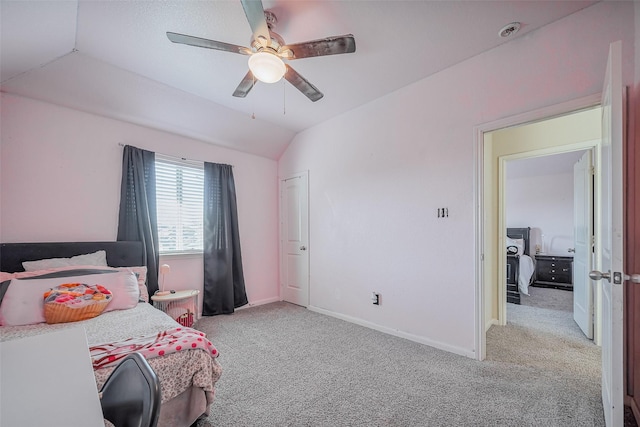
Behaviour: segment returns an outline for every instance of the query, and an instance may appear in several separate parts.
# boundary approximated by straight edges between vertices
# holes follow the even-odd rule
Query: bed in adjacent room
[[[216,359],[218,352],[201,332],[184,327],[149,303],[145,285],[146,267],[142,267],[143,252],[141,242],[74,242],[70,243],[6,243],[0,245],[0,341],[6,341],[80,325],[85,329],[90,350],[97,385],[99,390],[118,362],[133,349],[143,354],[160,379],[162,401],[158,426],[190,426],[199,417],[208,413],[214,397],[215,385],[221,374],[221,368]],[[95,317],[77,321],[59,320],[56,304],[45,305],[42,289],[66,292],[68,283],[85,284],[86,294],[93,292],[91,299],[110,299],[101,313],[82,315]],[[51,259],[71,258],[79,265],[59,265]],[[68,308],[67,293],[57,299],[63,310]],[[23,268],[24,261],[33,263],[26,273]],[[96,254],[102,254],[104,258],[91,258]],[[76,299],[85,298],[75,291]],[[74,259],[86,255],[92,255],[87,258]]]
[[[529,287],[535,269],[535,265],[533,259],[530,255],[530,228],[507,228],[507,235],[506,243],[507,255],[507,303],[520,304],[521,294],[529,295]]]

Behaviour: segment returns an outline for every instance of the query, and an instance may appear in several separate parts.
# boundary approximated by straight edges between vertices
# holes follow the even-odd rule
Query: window
[[[156,191],[158,226],[159,251],[162,254],[203,252],[203,209],[204,175],[203,164],[160,155],[156,154],[155,166],[156,170]]]

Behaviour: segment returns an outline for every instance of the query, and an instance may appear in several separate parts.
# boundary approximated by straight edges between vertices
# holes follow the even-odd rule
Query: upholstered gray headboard
[[[64,258],[91,253],[101,250],[106,250],[107,265],[114,267],[143,266],[143,252],[142,243],[138,241],[110,241],[106,242],[62,242],[40,243],[0,243],[0,271],[7,272],[17,272],[24,271],[21,262],[52,258]]]

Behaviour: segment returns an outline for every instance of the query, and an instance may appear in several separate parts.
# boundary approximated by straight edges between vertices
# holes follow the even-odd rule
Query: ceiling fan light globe
[[[265,52],[257,52],[250,56],[248,61],[249,67],[255,78],[265,83],[274,83],[279,81],[284,75],[286,71],[285,65],[279,57],[273,54]]]

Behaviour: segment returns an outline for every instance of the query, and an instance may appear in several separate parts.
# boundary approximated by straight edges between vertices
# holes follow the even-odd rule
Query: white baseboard
[[[280,297],[276,296],[277,297],[273,297],[265,299],[253,301],[251,301],[247,304],[243,306],[236,309],[236,310],[240,310],[248,308],[257,306],[271,303],[281,301]]]
[[[475,351],[451,345],[412,334],[400,331],[390,328],[378,325],[374,323],[350,316],[337,313],[310,305],[306,309],[322,314],[340,319],[352,323],[405,339],[452,353],[471,358],[476,359]]]

